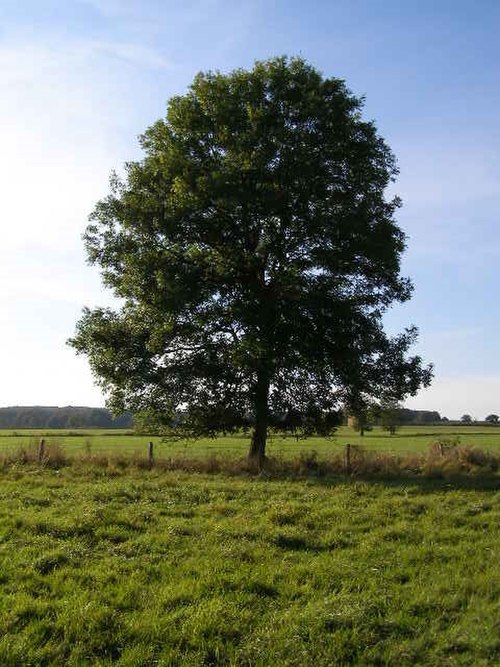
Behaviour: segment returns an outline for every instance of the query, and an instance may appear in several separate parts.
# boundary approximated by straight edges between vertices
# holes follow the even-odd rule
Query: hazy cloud
[[[93,41],[88,43],[85,48],[89,51],[96,51],[120,59],[138,66],[155,69],[159,68],[163,69],[172,67],[172,63],[157,50],[142,44],[122,42]]]
[[[453,419],[458,419],[464,414],[471,414],[474,419],[483,419],[487,414],[492,413],[500,414],[500,376],[493,375],[489,376],[467,375],[459,377],[453,377],[437,376],[429,388],[421,391],[417,397],[408,399],[404,404],[413,409],[427,409],[439,411],[441,415]]]

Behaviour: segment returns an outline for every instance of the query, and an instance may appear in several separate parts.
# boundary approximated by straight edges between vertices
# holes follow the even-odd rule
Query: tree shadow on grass
[[[321,486],[337,486],[341,484],[356,485],[362,483],[394,489],[406,490],[412,487],[417,487],[421,493],[430,493],[462,490],[479,491],[483,492],[500,491],[500,476],[495,473],[490,474],[483,473],[479,474],[458,474],[438,476],[399,474],[327,475],[315,475],[303,476],[309,483]]]
[[[395,488],[405,488],[418,486],[422,492],[431,492],[458,489],[482,491],[491,491],[500,490],[500,458],[497,454],[476,448],[460,446],[453,442],[439,442],[433,444],[426,453],[398,456],[386,453],[370,451],[360,446],[347,445],[343,454],[321,459],[315,451],[301,453],[298,458],[286,460],[269,460],[268,468],[271,475],[305,478],[310,482],[326,485],[334,485],[361,482]]]

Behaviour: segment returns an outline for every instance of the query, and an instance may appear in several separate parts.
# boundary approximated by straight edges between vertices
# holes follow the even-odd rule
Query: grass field
[[[102,430],[77,430],[20,429],[16,430],[0,430],[0,452],[11,451],[20,446],[35,446],[43,435],[48,443],[53,442],[59,444],[69,453],[80,453],[84,452],[101,453],[120,452],[128,454],[146,452],[149,439],[155,443],[155,455],[160,458],[179,455],[190,456],[218,453],[226,455],[242,456],[247,452],[249,440],[247,436],[232,436],[186,442],[161,442],[159,438],[150,438],[146,436],[136,436],[130,431]],[[462,426],[438,426],[403,427],[393,436],[377,427],[368,432],[362,437],[350,428],[344,427],[340,428],[332,439],[312,438],[296,442],[294,438],[270,438],[268,445],[268,455],[281,457],[294,456],[301,452],[315,450],[320,456],[343,449],[346,443],[362,446],[370,450],[398,453],[416,453],[424,451],[439,438],[459,439],[461,444],[477,446],[485,450],[500,451],[500,427]]]
[[[155,458],[201,461],[197,473],[165,469],[169,461],[150,470],[144,468],[148,438],[117,431],[4,431],[0,433],[0,581],[0,666],[5,667],[59,665],[195,666],[222,665],[268,666],[391,665],[498,665],[500,656],[500,476],[487,461],[459,466],[453,447],[449,455],[430,453],[431,468],[394,467],[371,474],[369,457],[358,478],[346,475],[343,460],[319,474],[314,458],[303,453],[317,450],[319,459],[342,452],[348,441],[374,452],[420,455],[439,438],[460,439],[461,443],[499,454],[500,430],[486,427],[403,428],[394,437],[376,429],[361,438],[350,429],[340,429],[334,440],[271,440],[269,455],[291,463],[255,476],[240,466],[249,443],[242,437],[174,444],[155,442]],[[202,464],[214,455],[236,461],[225,476]],[[36,465],[36,445],[42,435],[56,455],[44,465]],[[35,457],[9,456],[21,447],[31,450]]]
[[[500,493],[490,481],[472,477],[462,484],[428,480],[356,481],[347,478],[293,481],[129,469],[119,470],[77,465],[56,470],[25,466],[0,470],[0,664],[4,667],[55,665],[319,665],[496,665],[500,663]]]

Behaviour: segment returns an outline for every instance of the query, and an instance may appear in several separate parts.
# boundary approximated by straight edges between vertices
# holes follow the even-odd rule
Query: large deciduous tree
[[[103,281],[121,301],[120,309],[85,310],[70,345],[86,355],[112,409],[140,412],[165,425],[173,422],[194,434],[214,434],[250,425],[252,429],[250,456],[260,462],[265,458],[266,435],[278,415],[289,415],[292,422],[328,432],[336,421],[330,417],[339,404],[361,406],[373,400],[397,401],[430,383],[432,372],[419,357],[406,355],[417,334],[414,326],[391,338],[383,331],[382,316],[391,303],[407,301],[413,289],[410,280],[400,276],[400,257],[405,247],[405,235],[393,219],[400,200],[386,198],[384,192],[397,173],[395,158],[375,127],[361,116],[362,100],[354,96],[340,79],[326,78],[300,58],[279,58],[257,63],[251,71],[197,74],[187,94],[170,99],[166,116],[148,129],[141,138],[144,159],[126,164],[124,178],[112,177],[110,195],[96,205],[84,237],[90,262],[102,268]]]

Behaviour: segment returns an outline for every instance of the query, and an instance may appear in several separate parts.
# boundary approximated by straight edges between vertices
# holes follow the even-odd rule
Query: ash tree
[[[249,457],[263,463],[268,432],[284,414],[297,431],[329,433],[335,428],[334,412],[342,405],[361,406],[376,401],[398,401],[430,383],[432,371],[418,356],[407,356],[418,332],[412,326],[392,338],[383,331],[382,316],[391,303],[407,301],[413,288],[409,279],[400,276],[400,260],[406,237],[393,218],[401,201],[383,194],[397,173],[395,158],[373,123],[362,118],[362,99],[355,97],[340,79],[326,78],[300,58],[278,58],[254,64],[253,70],[198,74],[186,94],[169,100],[167,114],[141,136],[144,159],[126,164],[124,177],[112,176],[110,196],[97,203],[84,237],[89,261],[101,268],[104,283],[119,299],[119,309],[85,309],[70,344],[86,356],[112,410],[137,412],[162,429],[174,426],[195,436],[235,431],[245,425],[252,429]]]

